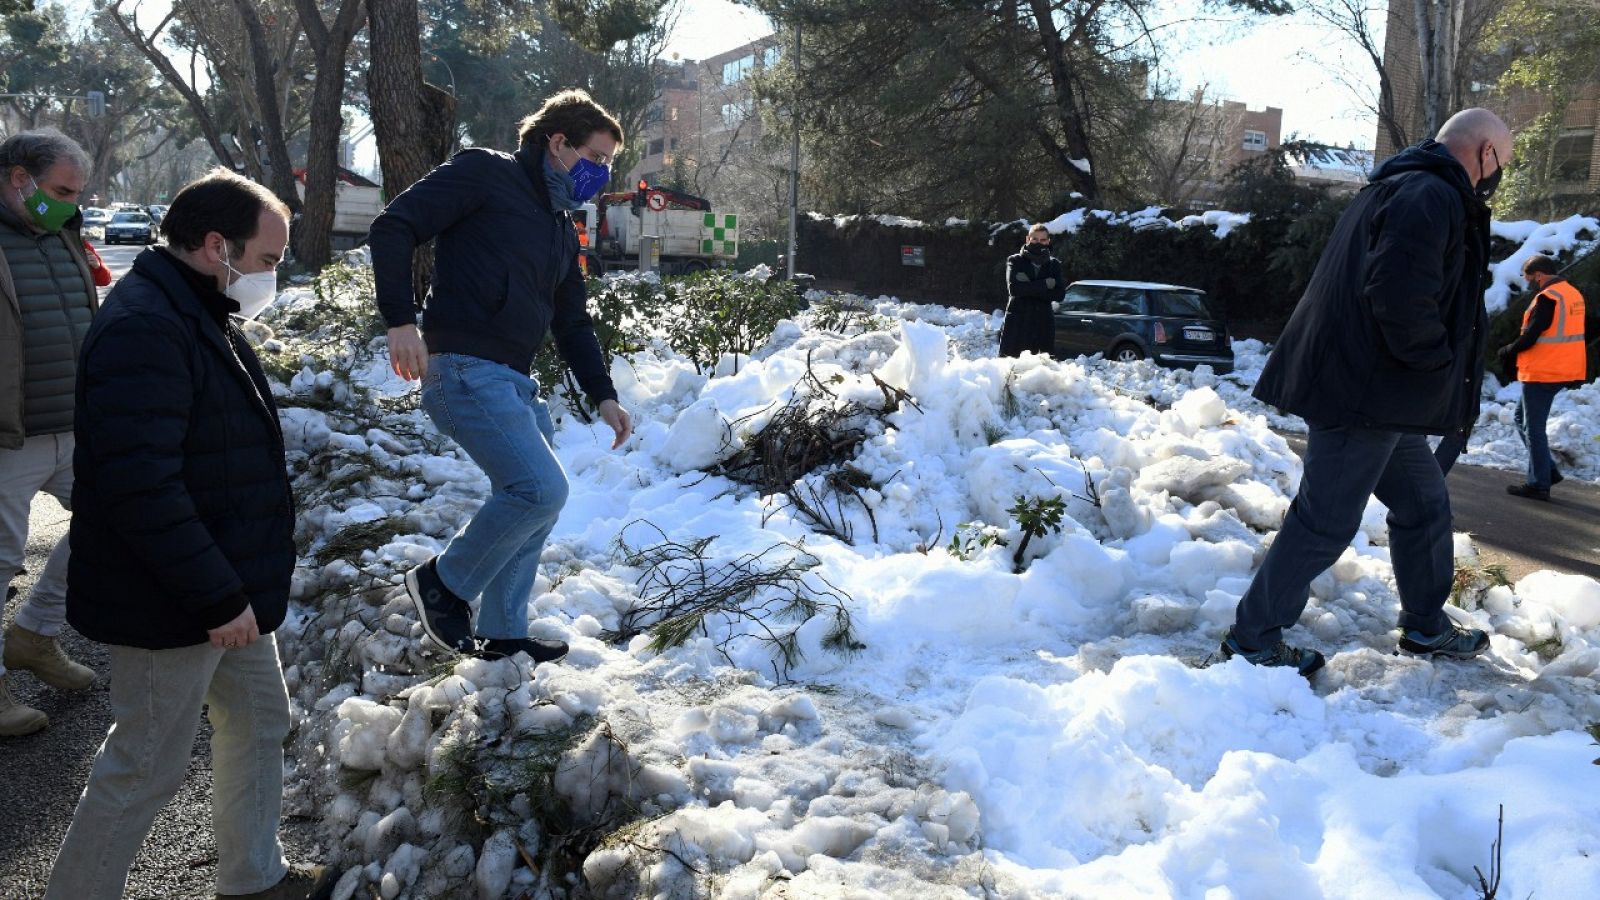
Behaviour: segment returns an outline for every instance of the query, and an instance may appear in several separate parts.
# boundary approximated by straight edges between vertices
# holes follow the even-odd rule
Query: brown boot
[[[221,900],[328,900],[336,884],[335,872],[322,865],[293,865],[281,881],[272,887],[259,892],[243,895],[216,895]]]
[[[44,729],[48,724],[48,718],[45,714],[22,703],[12,694],[9,684],[9,674],[0,675],[0,736],[21,736],[31,734]]]
[[[40,681],[57,689],[78,691],[86,689],[94,683],[95,671],[69,658],[56,639],[29,630],[13,622],[5,633],[3,663],[8,670],[26,670],[32,672]]]

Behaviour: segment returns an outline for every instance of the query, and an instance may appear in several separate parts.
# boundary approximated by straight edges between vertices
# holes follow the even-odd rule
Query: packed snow
[[[1240,341],[1234,377],[1090,360],[996,359],[999,316],[855,297],[876,316],[842,333],[817,328],[810,312],[783,323],[757,353],[702,374],[659,342],[613,364],[612,376],[638,432],[616,453],[604,426],[583,422],[558,392],[556,450],[572,481],[569,503],[549,543],[529,610],[529,633],[570,642],[561,664],[443,659],[427,651],[400,576],[441,549],[488,495],[488,482],[462,451],[438,434],[386,366],[381,339],[347,353],[343,378],[314,361],[277,388],[296,487],[315,499],[301,513],[294,613],[280,634],[292,700],[304,718],[290,757],[290,811],[322,819],[325,855],[343,871],[335,897],[567,897],[578,875],[534,867],[542,852],[626,811],[627,826],[586,851],[580,874],[594,895],[677,897],[1474,897],[1504,808],[1503,896],[1600,897],[1600,751],[1582,729],[1600,718],[1600,583],[1547,571],[1505,587],[1473,579],[1450,615],[1494,635],[1482,661],[1438,662],[1394,656],[1396,604],[1381,506],[1373,502],[1353,547],[1318,581],[1295,636],[1330,655],[1316,683],[1212,654],[1300,479],[1300,463],[1247,390],[1266,348]],[[859,649],[825,648],[831,616],[765,622],[713,615],[682,646],[653,651],[648,634],[608,640],[646,600],[644,572],[626,548],[705,542],[707,565],[759,558],[803,562],[807,587],[843,598]],[[707,471],[747,444],[802,385],[808,367],[828,393],[810,396],[808,409],[852,401],[870,409],[835,523],[852,538],[826,535],[782,500]],[[1061,529],[1032,536],[1017,566],[1023,534],[1011,510],[1019,497],[1062,501]],[[359,529],[379,529],[359,554],[321,552]],[[1568,403],[1596,435],[1594,395],[1567,391]],[[786,663],[764,629],[792,635],[800,654]],[[1456,536],[1463,566],[1476,558],[1468,536]],[[314,301],[305,290],[285,295],[282,309]],[[823,492],[829,470],[804,476]]]

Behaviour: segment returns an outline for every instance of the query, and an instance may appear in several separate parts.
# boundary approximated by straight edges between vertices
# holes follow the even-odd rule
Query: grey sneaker
[[[218,900],[328,900],[331,896],[337,880],[335,873],[327,867],[320,865],[294,865],[279,883],[263,891],[241,895],[217,895]]]
[[[1463,629],[1452,625],[1446,632],[1435,635],[1427,635],[1417,630],[1404,630],[1399,641],[1399,649],[1405,653],[1421,656],[1438,656],[1460,659],[1473,658],[1489,648],[1489,637],[1485,631],[1478,629]]]
[[[1238,643],[1230,630],[1221,643],[1220,653],[1225,661],[1239,655],[1252,665],[1274,667],[1286,667],[1295,669],[1299,674],[1308,679],[1325,665],[1325,657],[1318,651],[1290,646],[1280,641],[1273,648],[1261,650],[1247,650]]]

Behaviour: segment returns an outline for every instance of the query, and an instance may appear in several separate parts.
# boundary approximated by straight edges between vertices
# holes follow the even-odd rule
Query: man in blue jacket
[[[1440,465],[1428,448],[1425,435],[1459,432],[1477,418],[1486,323],[1482,284],[1488,260],[1489,214],[1486,204],[1512,154],[1512,133],[1488,110],[1468,109],[1447,120],[1436,138],[1406,149],[1377,167],[1366,187],[1343,214],[1254,391],[1257,398],[1307,420],[1309,435],[1301,485],[1282,526],[1238,608],[1235,623],[1220,647],[1224,659],[1239,655],[1254,664],[1291,667],[1308,676],[1325,663],[1321,653],[1284,644],[1281,631],[1297,622],[1308,601],[1310,582],[1338,558],[1358,530],[1369,495],[1387,505],[1391,556],[1401,605],[1399,649],[1413,654],[1467,658],[1489,646],[1484,631],[1457,628],[1443,612],[1454,574],[1450,505]]]
[[[513,155],[479,148],[462,151],[396,197],[373,223],[369,236],[378,304],[386,322],[392,366],[401,377],[422,380],[422,405],[437,427],[460,445],[491,480],[492,495],[442,553],[406,575],[406,586],[429,638],[448,649],[498,658],[525,651],[537,663],[561,658],[568,651],[564,642],[528,638],[526,614],[542,549],[567,498],[567,478],[553,450],[554,425],[530,370],[547,331],[601,419],[614,430],[614,449],[631,435],[631,418],[617,401],[586,307],[585,281],[577,263],[579,248],[571,212],[603,188],[624,134],[614,118],[582,91],[570,90],[552,97],[520,126],[520,147]],[[435,274],[419,327],[410,269],[415,248],[435,239]],[[469,604],[481,599],[475,628]]]
[[[69,623],[86,637],[109,645],[112,728],[101,747],[51,873],[46,900],[121,898],[129,868],[155,819],[186,778],[202,706],[210,718],[218,895],[283,900],[323,897],[333,888],[327,871],[289,865],[277,836],[283,791],[283,744],[293,724],[273,632],[284,621],[295,558],[293,499],[276,411],[261,365],[229,315],[255,316],[276,294],[275,270],[288,240],[288,209],[267,189],[220,169],[179,191],[161,225],[167,246],[144,251],[107,298],[83,342],[76,387],[74,483],[66,605]]]

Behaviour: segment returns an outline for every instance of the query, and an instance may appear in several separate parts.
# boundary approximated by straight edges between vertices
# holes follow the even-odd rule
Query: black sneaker
[[[1253,665],[1273,667],[1286,667],[1295,669],[1299,674],[1308,679],[1325,665],[1325,657],[1319,652],[1314,650],[1292,647],[1280,641],[1273,648],[1266,650],[1246,650],[1234,639],[1231,630],[1220,645],[1220,653],[1225,661],[1238,655]]]
[[[1506,485],[1506,492],[1511,495],[1531,499],[1543,501],[1549,501],[1550,493],[1548,489],[1525,483],[1521,484]],[[1551,483],[1555,483],[1554,476]]]
[[[470,652],[475,646],[471,629],[471,612],[469,604],[451,592],[440,580],[436,571],[437,561],[437,557],[408,571],[405,576],[406,590],[416,607],[425,633],[432,640],[444,648],[458,652]]]
[[[1485,631],[1478,629],[1463,629],[1453,625],[1446,631],[1437,635],[1427,635],[1417,630],[1404,630],[1399,641],[1399,649],[1409,654],[1421,656],[1439,656],[1458,659],[1472,658],[1484,652],[1489,646],[1489,637]]]
[[[1565,480],[1563,474],[1556,468],[1552,467],[1550,483],[1553,486],[1560,483]]]
[[[479,638],[476,654],[484,659],[495,660],[506,658],[521,652],[527,654],[535,664],[559,660],[568,654],[569,647],[565,642],[557,640],[529,638],[509,639]]]

